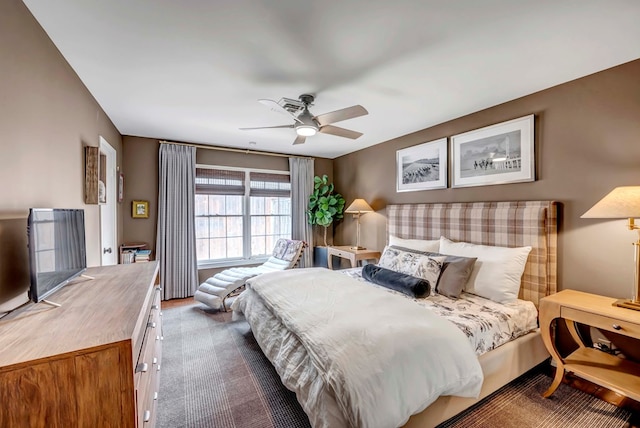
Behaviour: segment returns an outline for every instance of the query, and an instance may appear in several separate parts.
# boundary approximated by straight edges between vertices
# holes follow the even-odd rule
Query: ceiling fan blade
[[[305,143],[307,137],[298,135],[295,140],[294,139],[293,145],[301,144]]]
[[[273,126],[259,127],[255,127],[239,128],[239,130],[252,130],[265,129],[284,128],[294,128],[294,125],[292,124],[290,125],[285,125]]]
[[[322,126],[366,115],[369,113],[365,108],[360,105],[355,105],[350,107],[319,115],[314,118],[318,123]]]
[[[319,132],[352,139],[356,139],[363,135],[362,133],[355,131],[351,130],[330,125],[326,125],[319,128]]]
[[[284,114],[291,117],[298,122],[302,123],[302,121],[298,119],[298,118],[275,101],[274,100],[266,99],[259,99],[258,101],[262,104],[266,106],[273,111]]]

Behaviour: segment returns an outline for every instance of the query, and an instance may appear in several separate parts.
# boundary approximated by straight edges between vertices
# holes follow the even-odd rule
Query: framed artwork
[[[404,149],[398,150],[396,154],[396,192],[402,192],[439,189],[447,188],[447,138],[442,138],[437,140]]]
[[[452,187],[465,187],[535,181],[534,128],[534,114],[523,117],[471,131],[451,137],[452,175]]]
[[[117,198],[117,200],[118,204],[119,203],[123,202],[124,196],[124,175],[121,171],[120,173],[119,171],[118,176]]]
[[[148,201],[134,201],[136,200],[132,201],[132,217],[135,218],[148,218],[149,214]]]

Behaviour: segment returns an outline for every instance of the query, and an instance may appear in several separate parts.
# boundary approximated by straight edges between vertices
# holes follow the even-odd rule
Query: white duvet
[[[234,310],[244,313],[265,355],[271,360],[286,386],[294,390],[314,427],[395,427],[403,425],[411,415],[420,412],[441,395],[477,397],[483,381],[482,371],[470,343],[462,332],[451,323],[409,300],[363,283],[340,273],[320,268],[310,268],[263,274],[250,280],[245,291],[234,301]]]

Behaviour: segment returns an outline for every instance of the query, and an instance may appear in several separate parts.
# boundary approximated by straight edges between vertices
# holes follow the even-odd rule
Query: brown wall
[[[630,297],[633,280],[633,258],[631,242],[637,238],[636,233],[625,230],[625,220],[604,220],[580,219],[581,215],[614,187],[624,185],[640,185],[640,67],[640,60],[632,62],[408,135],[335,159],[334,166],[336,185],[344,194],[349,204],[356,197],[365,198],[378,212],[362,216],[362,241],[366,247],[381,249],[386,245],[384,209],[390,203],[523,200],[555,200],[562,203],[559,243],[559,287],[576,289],[605,294],[615,297]],[[526,115],[535,114],[535,131],[537,182],[400,193],[395,192],[395,158],[397,150]],[[347,244],[355,241],[355,222],[349,218],[336,228],[336,242]],[[382,175],[376,171],[390,171]]]
[[[125,242],[145,242],[154,249],[157,223],[158,167],[158,158],[159,140],[139,137],[123,136],[123,156],[124,160],[123,171],[125,175],[125,196],[123,204],[126,211],[123,222]],[[215,150],[197,149],[196,156],[196,163],[203,164],[251,168],[289,171],[288,158],[250,153],[240,153]],[[148,219],[135,219],[131,217],[131,205],[133,200],[148,200],[150,215]],[[326,174],[332,177],[332,159],[315,158],[315,174]],[[200,273],[200,277],[208,277],[213,270],[207,270]]]
[[[157,139],[152,139],[139,137],[123,136],[123,154],[124,194],[123,205],[124,209],[123,230],[123,243],[134,243],[143,242],[149,245],[151,249],[155,249],[155,241],[157,222],[158,176],[158,155],[159,143]],[[132,200],[144,200],[149,202],[149,218],[132,218]]]
[[[117,165],[121,165],[122,153],[121,136],[92,96],[21,1],[17,0],[2,0],[0,7],[0,184],[0,248],[12,248],[11,258],[0,255],[0,311],[13,303],[8,301],[13,297],[19,300],[25,299],[29,281],[27,273],[26,220],[29,207],[84,208],[85,214],[88,265],[100,265],[99,206],[84,204],[84,162],[83,145],[98,146],[100,134],[118,151]],[[119,211],[119,237],[123,236]]]

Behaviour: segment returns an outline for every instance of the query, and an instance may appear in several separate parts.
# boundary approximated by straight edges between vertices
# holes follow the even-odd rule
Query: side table
[[[539,317],[541,336],[547,349],[557,364],[556,375],[549,389],[542,394],[545,398],[553,394],[562,381],[565,372],[571,372],[580,377],[637,401],[640,401],[640,364],[615,356],[585,345],[576,329],[575,323],[580,323],[634,338],[640,338],[640,312],[630,309],[612,306],[617,299],[571,290],[564,290],[540,300]],[[580,347],[563,359],[555,347],[555,341],[551,333],[553,319],[563,319],[572,337]]]
[[[349,260],[351,264],[351,267],[357,267],[359,261],[364,260],[373,260],[377,261],[382,254],[378,251],[363,249],[359,250],[353,249],[349,246],[335,246],[331,247],[328,247],[327,252],[328,264],[330,269],[334,269],[331,262],[332,256],[335,256]]]

